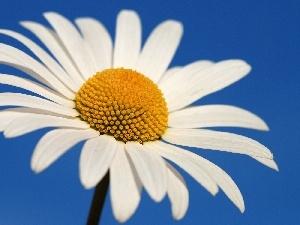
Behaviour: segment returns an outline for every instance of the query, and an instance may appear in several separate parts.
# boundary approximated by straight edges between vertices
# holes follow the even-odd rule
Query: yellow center
[[[107,69],[101,72],[96,73],[93,77],[89,78],[86,82],[80,89],[76,95],[76,108],[79,112],[82,119],[90,124],[91,127],[97,130],[102,134],[107,134],[112,135],[116,139],[124,142],[131,141],[137,141],[141,143],[148,141],[153,141],[159,139],[166,129],[168,122],[168,109],[164,97],[156,84],[143,75],[130,69],[118,68],[116,69]]]

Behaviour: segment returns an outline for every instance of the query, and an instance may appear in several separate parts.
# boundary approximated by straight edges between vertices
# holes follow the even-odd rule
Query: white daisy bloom
[[[181,219],[187,211],[189,199],[188,192],[184,179],[169,161],[177,165],[187,172],[209,192],[214,196],[220,187],[241,212],[245,210],[243,198],[237,186],[227,173],[211,162],[178,146],[185,146],[245,154],[273,169],[278,170],[272,154],[266,147],[252,139],[236,134],[207,130],[211,127],[240,127],[261,130],[269,130],[264,121],[249,111],[234,106],[222,105],[188,106],[193,102],[207,95],[225,88],[248,74],[251,69],[249,65],[241,60],[227,60],[216,63],[204,60],[194,62],[182,67],[168,68],[178,46],[183,32],[182,24],[173,20],[164,21],[153,30],[143,47],[141,47],[141,24],[139,16],[133,11],[122,10],[117,17],[116,34],[114,45],[108,32],[100,22],[92,18],[79,18],[75,20],[76,26],[61,15],[51,12],[43,14],[51,25],[52,29],[35,22],[21,22],[21,25],[38,37],[52,55],[23,35],[10,30],[0,29],[0,33],[16,39],[28,47],[38,60],[20,50],[6,44],[0,43],[0,62],[26,72],[33,79],[27,79],[8,74],[0,74],[0,83],[26,89],[36,95],[17,93],[0,93],[0,106],[14,106],[0,111],[0,129],[7,138],[16,137],[46,127],[55,127],[40,139],[32,155],[31,168],[38,173],[45,169],[76,144],[85,141],[80,157],[79,168],[80,180],[85,188],[93,188],[109,170],[110,176],[110,190],[113,214],[118,221],[123,222],[130,218],[137,208],[140,201],[142,186],[154,201],[160,202],[167,194],[171,202],[173,218]]]

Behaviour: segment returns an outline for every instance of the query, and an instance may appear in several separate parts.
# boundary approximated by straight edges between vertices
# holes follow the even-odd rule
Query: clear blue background
[[[111,0],[37,1],[2,0],[0,10],[0,27],[18,31],[35,40],[34,36],[17,24],[22,20],[30,20],[47,24],[41,13],[48,11],[56,11],[71,19],[82,16],[92,16],[102,21],[114,37],[116,15],[123,8],[136,10],[142,19],[143,29],[143,41],[158,23],[169,18],[181,21],[184,25],[184,37],[171,65],[183,65],[199,59],[207,59],[217,61],[234,58],[245,59],[253,68],[248,77],[221,91],[206,97],[196,104],[231,104],[245,108],[261,116],[270,126],[270,133],[243,129],[221,129],[242,134],[257,140],[271,149],[279,166],[279,173],[268,168],[245,156],[206,150],[193,150],[217,164],[232,176],[243,194],[246,206],[245,214],[241,214],[222,191],[214,198],[184,172],[190,195],[190,205],[185,218],[178,222],[172,219],[169,199],[165,199],[160,203],[154,203],[144,191],[138,210],[126,224],[218,224],[293,225],[300,224],[300,186],[299,165],[300,161],[299,136],[300,121],[299,116],[300,105],[299,101],[300,75],[300,1],[270,1],[263,0],[245,1],[231,0],[225,1],[199,0],[172,1]],[[0,133],[0,224],[84,224],[94,190],[85,190],[79,182],[78,171],[78,161],[82,143],[67,153],[48,169],[37,176],[30,169],[29,165],[31,154],[38,140],[48,130],[44,129],[15,139],[5,139]],[[113,217],[109,198],[107,198],[102,218],[102,224],[119,224]],[[0,42],[8,43],[27,51],[20,43],[0,35]],[[0,86],[1,92],[15,90],[11,87]],[[1,66],[1,73],[11,72],[7,67]]]

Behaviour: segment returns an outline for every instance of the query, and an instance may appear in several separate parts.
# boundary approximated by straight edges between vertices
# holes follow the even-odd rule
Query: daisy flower
[[[181,219],[187,211],[189,199],[188,192],[184,179],[172,165],[176,164],[189,174],[214,196],[221,189],[242,213],[245,209],[243,199],[239,189],[229,175],[216,165],[204,158],[180,146],[184,146],[244,154],[273,169],[278,170],[272,154],[266,147],[254,140],[237,134],[206,129],[212,127],[240,127],[261,130],[269,130],[264,121],[249,111],[234,106],[219,105],[189,106],[194,102],[209,94],[221,90],[247,75],[251,69],[245,61],[235,59],[216,62],[200,60],[181,67],[168,68],[178,46],[183,32],[182,23],[172,20],[163,21],[153,31],[141,47],[141,24],[139,16],[134,11],[124,10],[117,15],[116,32],[114,43],[106,29],[99,21],[88,17],[75,19],[75,25],[61,15],[51,12],[43,14],[52,27],[50,28],[35,22],[25,21],[20,24],[33,33],[44,45],[47,51],[28,38],[19,33],[1,28],[0,33],[11,37],[21,42],[33,53],[35,58],[14,47],[0,43],[0,63],[14,67],[28,74],[28,79],[9,74],[0,74],[0,83],[17,87],[32,92],[32,94],[16,93],[0,93],[0,106],[14,106],[0,111],[0,129],[7,138],[17,137],[42,128],[51,127],[55,128],[44,135],[39,141],[32,155],[31,168],[37,173],[43,171],[73,146],[80,142],[85,141],[79,160],[79,177],[84,187],[88,189],[97,185],[108,171],[110,175],[110,192],[113,214],[118,221],[124,222],[136,211],[140,200],[143,187],[154,201],[159,202],[167,195],[171,203],[172,214],[175,219]]]

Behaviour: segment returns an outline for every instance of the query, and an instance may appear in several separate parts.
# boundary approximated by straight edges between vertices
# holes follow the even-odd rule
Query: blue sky
[[[213,151],[191,149],[222,167],[232,177],[242,192],[246,206],[246,212],[242,215],[221,190],[214,198],[186,173],[181,171],[188,185],[190,197],[190,205],[185,218],[177,222],[171,216],[170,203],[166,197],[161,203],[154,203],[144,191],[139,208],[127,224],[254,224],[258,225],[269,224],[298,224],[300,209],[300,177],[299,173],[300,153],[299,149],[300,107],[299,95],[300,83],[300,73],[298,68],[300,61],[300,4],[297,0],[285,1],[258,0],[250,1],[216,1],[212,0],[160,1],[120,0],[28,1],[11,0],[2,2],[0,9],[0,27],[20,32],[35,40],[30,33],[17,24],[21,20],[29,20],[47,24],[41,13],[48,11],[57,11],[72,20],[82,16],[90,16],[102,21],[114,37],[116,15],[122,9],[133,9],[139,13],[143,26],[143,41],[157,24],[166,19],[180,20],[184,26],[184,35],[180,46],[172,62],[172,66],[186,64],[199,59],[207,59],[215,61],[234,58],[243,59],[252,66],[252,70],[248,76],[233,85],[200,100],[195,104],[230,104],[250,110],[264,119],[270,127],[270,132],[265,132],[232,128],[224,130],[241,134],[259,141],[272,151],[278,164],[280,172],[274,171],[245,156]],[[84,224],[94,190],[85,190],[79,182],[78,171],[78,161],[82,143],[76,146],[45,171],[38,175],[32,172],[29,165],[31,154],[38,140],[48,130],[44,129],[15,139],[6,139],[0,133],[0,224]],[[107,198],[102,218],[102,224],[119,224],[113,217],[109,198]],[[0,42],[10,44],[27,51],[22,45],[4,36],[0,36]],[[16,90],[14,88],[1,85],[0,92]],[[1,66],[1,73],[10,73],[10,68]]]

